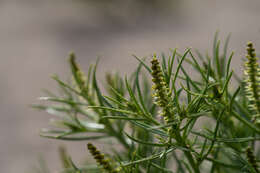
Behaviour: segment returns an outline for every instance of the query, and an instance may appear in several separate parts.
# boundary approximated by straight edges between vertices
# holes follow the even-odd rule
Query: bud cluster
[[[246,54],[247,61],[245,64],[245,71],[246,79],[245,81],[246,85],[246,89],[247,95],[249,102],[249,106],[252,111],[254,111],[255,114],[253,118],[253,123],[254,121],[257,125],[258,124],[260,123],[260,70],[259,65],[257,62],[258,57],[257,59],[255,52],[255,48],[254,50],[252,42],[248,42],[247,47],[247,56]]]
[[[168,87],[165,81],[158,59],[154,56],[151,62],[152,66],[151,67],[152,71],[152,75],[153,79],[152,80],[154,84],[153,87],[152,87],[155,92],[154,92],[153,96],[155,100],[155,104],[162,108],[161,114],[159,115],[163,116],[166,123],[175,122],[177,123],[179,121],[177,117],[175,116],[174,115],[175,110],[174,109],[173,102],[171,96],[171,92]]]
[[[255,170],[256,172],[260,172],[258,170],[258,167],[256,159],[254,154],[253,153],[252,149],[249,147],[249,149],[248,147],[246,151],[247,159],[248,161]]]
[[[88,149],[96,161],[98,163],[109,173],[119,173],[119,170],[118,169],[114,169],[111,165],[108,159],[105,159],[104,155],[92,144],[90,143],[87,144]]]

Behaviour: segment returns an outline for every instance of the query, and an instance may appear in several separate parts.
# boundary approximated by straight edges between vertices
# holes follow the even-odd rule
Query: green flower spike
[[[153,96],[155,100],[155,104],[162,108],[160,115],[164,117],[164,119],[167,124],[172,122],[176,122],[176,124],[179,124],[179,116],[178,118],[175,114],[174,116],[174,109],[173,102],[171,98],[171,93],[166,83],[158,60],[155,54],[151,62],[152,66],[151,67],[152,71],[152,75],[153,79],[152,80],[154,84],[152,88],[153,88],[154,92]]]
[[[256,124],[260,124],[260,70],[258,62],[257,64],[257,59],[258,59],[255,54],[255,50],[253,47],[253,46],[252,42],[248,42],[247,47],[247,56],[246,54],[247,61],[245,64],[245,71],[246,79],[245,81],[246,85],[246,89],[247,95],[249,102],[249,108],[253,111],[254,115],[252,118],[252,121]]]
[[[72,73],[75,81],[77,85],[81,92],[82,91],[86,89],[86,80],[87,80],[85,75],[81,70],[79,66],[76,61],[76,57],[74,53],[72,53],[74,52],[70,53],[69,57],[69,61],[71,68]]]
[[[246,151],[247,159],[250,164],[254,169],[257,173],[259,173],[258,167],[255,155],[254,155],[252,150],[249,146]]]
[[[88,149],[96,161],[96,162],[100,164],[104,169],[105,170],[109,173],[119,173],[119,169],[116,169],[112,167],[108,159],[105,159],[104,155],[92,144],[90,143],[87,144]]]

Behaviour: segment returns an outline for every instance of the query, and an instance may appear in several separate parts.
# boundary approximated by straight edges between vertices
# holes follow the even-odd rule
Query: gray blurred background
[[[242,58],[245,53],[245,43],[249,40],[253,41],[260,51],[260,0],[254,0],[117,0],[0,0],[0,110],[0,172],[10,173],[15,172],[28,172],[38,162],[39,154],[45,158],[53,173],[59,170],[57,148],[62,142],[40,138],[38,135],[39,129],[47,126],[50,115],[32,109],[28,106],[33,103],[38,103],[37,98],[42,95],[41,89],[55,90],[55,83],[50,79],[50,75],[55,73],[67,80],[70,75],[67,63],[67,55],[70,50],[75,51],[82,68],[86,70],[89,64],[95,62],[97,55],[101,57],[97,76],[102,79],[105,71],[120,71],[123,75],[137,64],[131,54],[139,56],[148,56],[155,52],[169,52],[169,48],[177,47],[181,50],[191,46],[198,49],[211,52],[213,37],[216,30],[220,30],[222,41],[231,32],[230,48],[235,51],[233,67],[241,76],[241,68]],[[65,144],[78,164],[87,152],[84,143],[74,143],[70,142]]]

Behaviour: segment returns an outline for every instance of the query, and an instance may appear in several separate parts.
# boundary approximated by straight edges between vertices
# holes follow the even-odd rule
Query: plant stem
[[[190,151],[183,151],[190,164],[193,169],[195,173],[200,173],[200,172],[199,168],[194,159]],[[175,133],[177,142],[183,147],[186,148],[188,148],[185,142],[181,136],[179,131]]]
[[[110,131],[111,135],[115,137],[125,148],[125,149],[129,149],[130,147],[128,143],[126,141],[122,134],[120,134],[110,125],[112,124],[107,123],[109,124],[106,124],[107,127]]]
[[[243,118],[238,114],[236,112],[232,111],[231,113],[239,120],[244,124],[256,132],[256,133],[260,134],[260,130],[255,126],[251,123]]]

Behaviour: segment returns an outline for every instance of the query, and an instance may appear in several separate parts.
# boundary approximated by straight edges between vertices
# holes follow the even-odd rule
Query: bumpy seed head
[[[81,70],[79,66],[76,61],[76,57],[74,53],[72,53],[74,52],[70,53],[69,57],[70,67],[71,65],[71,70],[73,74],[74,79],[78,86],[80,90],[84,90],[85,88],[86,80],[87,80],[85,75]]]
[[[87,144],[88,149],[96,161],[98,163],[109,173],[119,173],[119,168],[113,168],[108,159],[105,159],[104,155],[92,144],[90,143]]]
[[[252,150],[249,146],[246,151],[246,152],[247,159],[248,161],[255,170],[257,173],[258,171],[258,167],[255,155],[254,155]]]
[[[179,118],[175,115],[174,117],[174,108],[172,103],[171,94],[171,93],[166,83],[161,69],[160,64],[156,56],[157,55],[154,55],[152,61],[151,59],[152,78],[153,76],[152,80],[154,84],[152,87],[152,88],[154,91],[153,97],[155,101],[155,104],[162,108],[160,115],[163,116],[166,123],[173,122],[179,123],[177,122]]]
[[[253,44],[250,40],[247,44],[247,52],[249,57],[255,57],[256,56],[255,53],[255,49],[253,48]]]
[[[245,80],[247,97],[249,102],[249,107],[250,109],[254,114],[252,118],[252,121],[257,124],[260,124],[260,70],[259,65],[257,62],[258,57],[257,59],[255,52],[255,48],[254,50],[252,42],[248,42],[247,47],[247,54],[246,56],[247,60],[245,63],[245,71],[244,71],[246,78]]]

